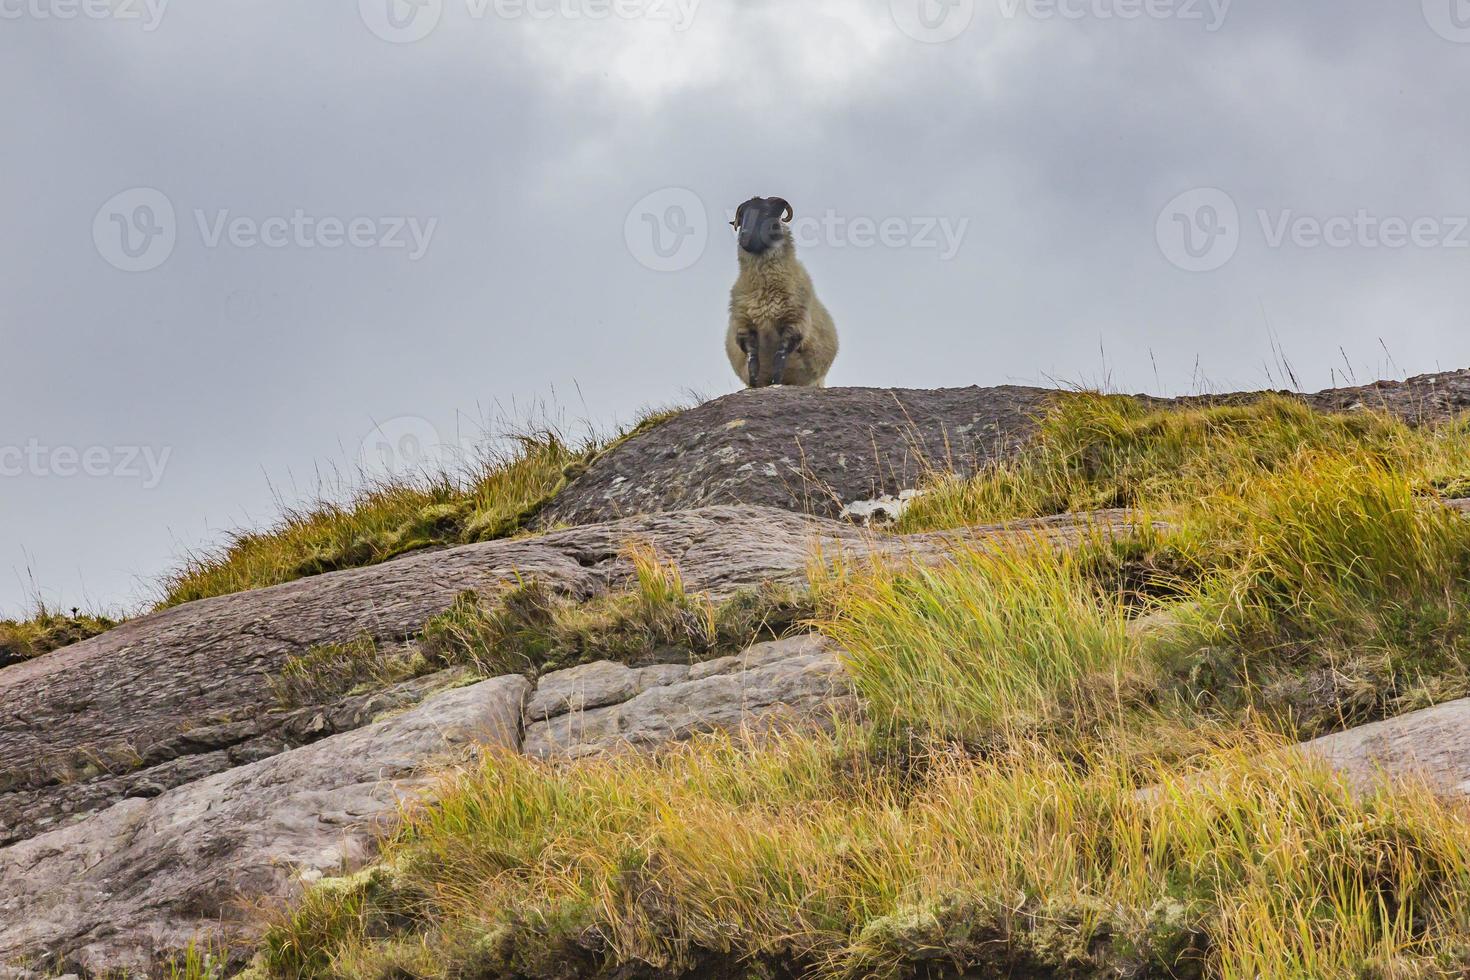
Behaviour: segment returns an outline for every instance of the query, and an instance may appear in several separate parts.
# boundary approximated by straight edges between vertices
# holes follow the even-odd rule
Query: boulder
[[[1303,743],[1300,749],[1325,761],[1358,788],[1371,789],[1383,776],[1420,778],[1445,797],[1462,798],[1470,794],[1470,699],[1461,699]]]
[[[683,510],[721,504],[760,505],[830,517],[846,512],[865,519],[889,497],[898,504],[935,465],[964,474],[1015,451],[1035,430],[1035,420],[1062,391],[1032,387],[1002,387],[926,390],[854,388],[769,388],[743,391],[709,401],[608,450],[555,498],[540,517],[543,527],[584,524],[640,514]],[[1443,420],[1470,409],[1470,369],[1302,395],[1278,391],[1325,411],[1384,410],[1415,423]],[[1262,391],[1168,399],[1137,395],[1140,400],[1159,406],[1237,403],[1259,398]]]
[[[519,720],[529,683],[516,675],[439,693],[404,714],[176,788],[150,799],[131,798],[75,823],[0,850],[0,964],[24,963],[33,968],[101,976],[128,969],[146,975],[159,963],[197,939],[207,946],[237,937],[249,919],[239,901],[289,897],[300,879],[352,870],[373,855],[374,843],[400,805],[426,785],[425,766],[479,745],[519,748]]]
[[[604,454],[555,498],[540,518],[544,526],[586,524],[635,514],[683,510],[721,504],[754,504],[835,518],[847,504],[914,488],[924,473],[938,466],[967,472],[1018,447],[1034,429],[1034,419],[1054,393],[1040,388],[1008,387],[925,390],[853,388],[821,389],[786,387],[743,391],[707,402],[627,441]]]
[[[759,732],[780,728],[829,724],[836,716],[854,713],[858,704],[836,648],[829,640],[814,634],[754,645],[742,654],[687,666],[662,666],[634,669],[611,663],[597,663],[546,675],[526,707],[524,752],[538,758],[576,758],[628,748],[648,749],[703,733],[718,731]]]
[[[1066,547],[1092,526],[1125,533],[1134,526],[1128,513],[1111,512],[907,537],[882,537],[838,522],[760,507],[716,507],[578,527],[532,539],[491,542],[407,556],[383,565],[330,573],[260,590],[199,601],[138,619],[106,634],[0,672],[0,837],[2,846],[135,795],[147,796],[361,723],[362,711],[280,709],[268,680],[288,659],[319,643],[341,643],[365,633],[383,644],[403,641],[468,588],[491,594],[524,577],[576,595],[590,595],[626,581],[631,571],[620,555],[630,541],[646,541],[678,565],[689,589],[720,597],[767,580],[802,582],[813,554],[942,556],[959,540],[983,547],[1038,533]]]

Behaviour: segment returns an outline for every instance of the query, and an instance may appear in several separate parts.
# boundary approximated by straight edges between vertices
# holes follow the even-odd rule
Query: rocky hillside
[[[1301,397],[1256,418],[1250,396],[1134,403],[1116,429],[1061,455],[1056,393],[1017,387],[939,391],[769,389],[719,398],[632,437],[583,465],[536,515],[534,534],[438,549],[175,606],[0,671],[0,977],[134,974],[235,972],[272,941],[263,906],[311,899],[313,883],[372,863],[404,806],[443,791],[434,772],[472,769],[485,754],[519,753],[557,770],[716,732],[883,730],[899,668],[864,655],[854,580],[900,604],[870,569],[954,569],[1043,547],[1051,566],[1076,571],[1120,597],[1117,641],[1133,651],[1212,601],[1208,583],[1233,572],[1236,550],[1170,536],[1199,518],[1203,542],[1227,533],[1180,502],[1188,494],[1145,468],[1183,414],[1249,441],[1248,426],[1277,426],[1288,449],[1380,460],[1453,521],[1459,481],[1444,425],[1470,406],[1470,371]],[[1429,628],[1449,658],[1328,670],[1317,664],[1261,681],[1214,643],[1160,647],[1145,702],[1156,712],[1184,684],[1221,726],[1273,706],[1235,698],[1235,689],[1279,691],[1294,735],[1320,735],[1308,748],[1365,785],[1378,767],[1423,773],[1446,796],[1470,784],[1465,702],[1453,615]],[[926,488],[925,515],[900,531],[853,525],[863,502]],[[949,746],[994,744],[973,713],[934,727]],[[421,975],[323,965],[329,953],[295,962],[297,975]],[[570,973],[620,967],[612,940],[600,940],[597,969],[567,960]],[[649,956],[650,974],[680,971],[699,961]],[[1277,463],[1258,445],[1246,453],[1269,483]],[[1191,939],[1207,966],[1222,946],[1208,935]],[[501,959],[479,976],[536,974]],[[1312,643],[1300,618],[1290,620],[1292,650]],[[1273,625],[1254,624],[1231,642],[1256,644]],[[1247,502],[1230,520],[1267,520]],[[1185,449],[1203,459],[1214,451],[1213,437]],[[1395,692],[1347,690],[1354,678]],[[267,956],[254,969],[289,973]]]

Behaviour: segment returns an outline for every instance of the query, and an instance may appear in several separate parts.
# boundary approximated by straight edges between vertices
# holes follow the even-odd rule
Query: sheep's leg
[[[793,327],[785,326],[780,330],[779,340],[774,363],[773,385],[780,385],[784,383],[784,375],[789,355],[798,349],[803,339],[802,335]]]
[[[749,387],[758,387],[758,345],[756,335],[751,332],[746,332],[739,335],[738,342],[740,349],[746,354],[747,360],[746,378]]]

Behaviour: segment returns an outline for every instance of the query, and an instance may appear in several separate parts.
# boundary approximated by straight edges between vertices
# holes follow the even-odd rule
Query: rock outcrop
[[[629,440],[600,457],[553,501],[541,517],[545,526],[605,521],[633,514],[684,510],[719,504],[756,504],[835,518],[847,504],[913,488],[924,472],[940,466],[965,473],[1014,449],[1034,430],[1034,419],[1054,393],[1039,389],[1015,387],[924,390],[846,388],[825,390],[789,387],[744,391],[708,402]]]
[[[1116,511],[938,534],[882,537],[842,523],[760,507],[715,507],[581,527],[532,539],[465,546],[190,604],[133,621],[108,634],[0,672],[0,790],[0,853],[0,963],[17,960],[84,966],[154,963],[215,922],[224,937],[235,936],[232,906],[236,893],[279,897],[287,892],[292,868],[322,868],[358,855],[373,816],[387,810],[411,770],[439,747],[418,723],[453,727],[461,692],[436,693],[459,676],[445,673],[325,704],[288,709],[277,706],[270,679],[292,655],[366,634],[385,644],[402,643],[467,588],[492,594],[521,576],[583,598],[624,583],[631,570],[621,555],[630,541],[648,542],[678,564],[688,588],[718,597],[767,581],[800,582],[814,554],[942,560],[958,542],[982,549],[1036,536],[1064,548],[1093,533],[1129,533],[1134,518]],[[521,677],[502,679],[495,703],[509,709],[516,734],[494,740],[517,744],[524,716],[534,755],[575,757],[624,745],[649,746],[702,731],[822,722],[853,704],[833,651],[816,638],[796,638],[709,663],[632,671],[612,664],[546,676],[535,698]],[[360,728],[383,713],[407,710],[402,719]]]
[[[1370,789],[1386,775],[1421,779],[1442,796],[1463,798],[1470,795],[1470,699],[1462,699],[1317,739],[1302,745],[1303,750],[1323,760],[1359,788]]]
[[[1005,386],[940,390],[771,388],[743,391],[707,402],[611,449],[561,492],[540,517],[544,527],[606,521],[630,515],[684,510],[718,504],[755,504],[834,518],[851,504],[899,496],[935,466],[965,474],[1014,450],[1035,431],[1035,419],[1060,393],[1053,389]],[[1470,408],[1470,369],[1302,395],[1279,391],[1324,411],[1383,410],[1417,423],[1442,420]],[[1261,391],[1169,399],[1135,396],[1155,405],[1220,404],[1260,398]]]
[[[370,726],[197,781],[150,799],[128,799],[82,821],[0,850],[0,977],[8,963],[100,975],[108,971],[132,970],[147,975],[159,960],[199,939],[204,945],[241,924],[237,900],[287,896],[296,876],[338,872],[361,863],[400,801],[424,785],[424,765],[473,744],[519,748],[519,720],[528,685],[522,677],[507,677],[441,693],[405,713]]]
[[[626,441],[592,463],[541,514],[544,527],[574,526],[535,537],[417,553],[377,566],[337,572],[166,610],[38,658],[0,670],[0,970],[148,971],[194,938],[239,935],[238,900],[288,896],[297,877],[347,868],[368,857],[380,819],[423,785],[426,764],[488,743],[555,760],[658,745],[706,731],[820,724],[858,707],[836,650],[819,636],[794,637],[708,663],[631,668],[604,662],[547,675],[535,685],[517,676],[473,684],[451,671],[319,704],[281,704],[271,682],[287,662],[317,646],[368,637],[381,646],[412,644],[422,625],[470,589],[488,596],[527,578],[572,597],[588,598],[625,583],[631,570],[622,556],[631,541],[647,543],[678,565],[688,589],[720,598],[767,581],[800,583],[814,555],[942,560],[957,545],[986,548],[1037,535],[1064,549],[1093,532],[1129,533],[1135,518],[1117,510],[939,534],[884,537],[830,517],[898,507],[929,465],[969,472],[1021,446],[1055,392],[1015,387],[940,391],[766,389],[720,398]],[[1461,745],[1470,702],[1459,702],[1311,744],[1310,748],[1349,773],[1416,767],[1452,794],[1470,788],[1470,745]],[[1384,408],[1417,423],[1470,409],[1470,371],[1300,397],[1325,410]]]
[[[584,597],[618,584],[629,574],[620,554],[630,541],[647,541],[678,565],[689,588],[719,597],[767,581],[800,582],[814,552],[860,556],[877,553],[941,556],[960,537],[980,545],[1040,532],[1066,546],[1089,526],[1125,532],[1132,526],[1127,513],[1110,512],[944,534],[881,538],[837,522],[763,508],[724,507],[585,526],[531,540],[499,541],[410,556],[382,565],[327,574],[255,591],[195,602],[130,622],[115,631],[0,672],[0,700],[8,710],[0,719],[0,844],[11,843],[129,796],[151,795],[359,724],[363,712],[335,707],[286,710],[277,706],[269,680],[287,660],[318,644],[345,642],[363,634],[390,644],[412,637],[427,619],[447,609],[463,589],[492,594],[520,578],[535,578],[556,589]],[[424,691],[413,686],[399,692],[401,705]]]
[[[856,699],[834,646],[823,637],[812,635],[759,644],[740,655],[687,666],[675,664],[634,669],[605,661],[545,675],[526,707],[524,752],[539,758],[573,758],[626,748],[647,749],[714,730],[762,730],[826,724],[838,715],[856,710]]]

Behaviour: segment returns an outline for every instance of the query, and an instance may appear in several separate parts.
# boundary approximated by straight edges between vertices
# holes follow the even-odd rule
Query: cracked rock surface
[[[763,731],[775,728],[826,724],[836,715],[856,710],[857,702],[834,645],[821,636],[807,635],[755,645],[742,654],[688,666],[657,666],[637,669],[603,661],[543,676],[526,709],[524,752],[539,758],[574,758],[627,748],[646,749],[713,730]]]
[[[1470,699],[1461,699],[1303,743],[1301,749],[1324,760],[1334,769],[1344,774],[1357,788],[1368,789],[1386,774],[1421,778],[1438,793],[1447,797],[1470,797]]]
[[[0,673],[0,846],[130,797],[149,796],[223,769],[354,727],[387,704],[349,705],[290,711],[278,708],[269,680],[287,660],[316,644],[345,642],[365,633],[383,644],[403,641],[468,588],[492,595],[518,578],[534,578],[573,595],[587,596],[625,581],[630,571],[618,554],[632,540],[649,542],[678,565],[689,588],[719,597],[767,580],[801,582],[815,548],[824,553],[942,555],[957,538],[982,544],[1041,532],[1065,546],[1093,525],[1124,532],[1133,525],[1127,513],[1109,512],[947,534],[881,538],[845,524],[766,508],[718,507],[580,527],[527,540],[493,542],[413,555],[381,565],[326,574],[251,592],[203,600],[134,620],[118,629]],[[410,684],[396,703],[410,703],[424,692]]]
[[[77,823],[0,850],[0,977],[8,963],[95,974],[108,970],[150,971],[158,960],[185,947],[192,940],[239,927],[238,897],[289,896],[297,874],[333,873],[359,865],[372,853],[375,836],[403,799],[424,785],[423,766],[473,744],[519,748],[519,718],[529,684],[515,675],[439,693],[409,711],[376,724],[201,779],[149,799],[128,799]]]
[[[812,556],[892,556],[939,562],[958,544],[986,548],[1037,535],[1062,549],[1095,532],[1129,533],[1135,518],[1119,510],[909,537],[881,536],[830,518],[849,503],[903,495],[933,462],[967,473],[1021,446],[1056,391],[1006,387],[931,391],[766,389],[717,399],[618,445],[595,461],[541,515],[544,526],[574,525],[536,537],[420,552],[377,566],[335,572],[255,591],[195,602],[134,620],[93,639],[0,670],[0,977],[129,969],[146,974],[200,933],[235,936],[244,925],[239,900],[289,896],[299,875],[336,872],[368,860],[381,820],[424,785],[424,766],[485,743],[555,761],[658,745],[702,732],[819,724],[858,706],[836,650],[820,636],[791,637],[708,663],[641,668],[601,662],[547,675],[534,687],[518,676],[472,684],[459,672],[446,672],[318,705],[282,707],[270,682],[288,660],[318,645],[369,637],[384,646],[406,643],[466,589],[492,595],[527,578],[579,599],[624,585],[631,572],[621,555],[629,542],[647,543],[678,566],[689,589],[720,598],[767,581],[801,584]],[[1449,794],[1470,789],[1470,700],[1318,740],[1309,748],[1351,774],[1416,769]],[[1328,411],[1384,408],[1417,424],[1470,409],[1470,371],[1298,396]]]
[[[833,518],[853,503],[896,497],[917,487],[921,475],[935,464],[965,475],[1016,450],[1035,430],[1035,419],[1063,392],[1035,387],[1002,386],[964,389],[776,388],[743,391],[709,401],[609,450],[558,495],[541,517],[545,526],[605,521],[632,514],[685,510],[717,504],[757,504]],[[1470,369],[1300,395],[1280,391],[1323,411],[1384,410],[1415,423],[1442,420],[1470,408]],[[1136,396],[1153,405],[1223,404],[1258,399],[1260,392],[1169,399]]]

